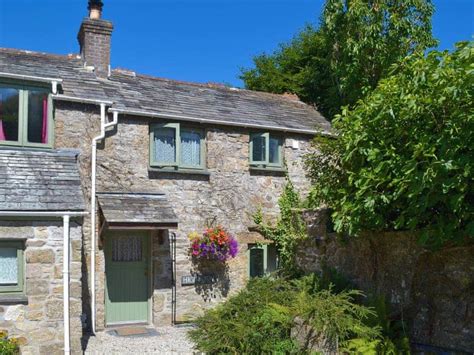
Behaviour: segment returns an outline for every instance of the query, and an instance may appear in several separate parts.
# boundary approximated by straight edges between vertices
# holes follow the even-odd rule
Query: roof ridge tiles
[[[60,54],[43,52],[27,50],[23,49],[12,48],[4,47],[0,47],[0,52],[7,52],[15,54],[21,54],[34,55],[47,57],[51,57],[61,59],[80,59],[80,55],[75,53],[65,54]]]

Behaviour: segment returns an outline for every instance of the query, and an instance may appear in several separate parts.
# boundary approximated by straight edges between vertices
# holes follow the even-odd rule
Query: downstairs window
[[[248,251],[249,267],[248,269],[250,278],[257,277],[261,277],[276,270],[278,266],[278,256],[277,251],[275,245],[271,244],[260,245],[258,244],[248,244]]]
[[[24,241],[0,241],[0,294],[7,293],[23,293],[23,288],[24,282],[23,278],[24,262],[23,257],[24,245]]]

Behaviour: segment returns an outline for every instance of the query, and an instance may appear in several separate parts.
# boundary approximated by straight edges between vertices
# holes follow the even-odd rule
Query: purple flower
[[[236,239],[232,238],[230,238],[229,245],[229,252],[232,258],[233,258],[237,255],[238,251],[238,243]]]

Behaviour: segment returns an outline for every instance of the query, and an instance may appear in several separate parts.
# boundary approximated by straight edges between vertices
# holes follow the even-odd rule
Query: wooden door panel
[[[105,251],[106,261],[106,321],[108,325],[112,324],[142,322],[148,322],[149,280],[148,271],[149,269],[150,239],[146,232],[125,231],[123,232],[113,232],[106,236],[106,247]]]

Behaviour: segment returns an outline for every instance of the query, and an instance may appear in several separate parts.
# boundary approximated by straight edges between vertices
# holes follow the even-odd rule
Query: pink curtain
[[[48,106],[47,97],[43,99],[43,108],[42,125],[41,142],[44,144],[48,142]]]
[[[3,116],[2,103],[3,103],[2,99],[2,95],[0,93],[0,141],[2,141],[6,140],[5,132],[4,131],[2,118]]]

